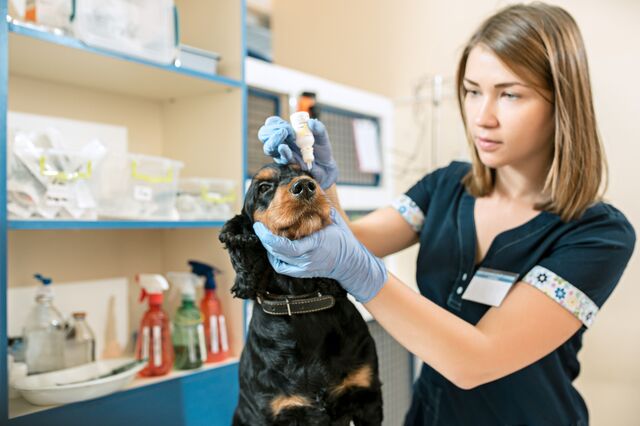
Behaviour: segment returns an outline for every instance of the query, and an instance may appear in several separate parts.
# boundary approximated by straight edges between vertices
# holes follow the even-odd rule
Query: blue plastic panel
[[[226,366],[179,378],[118,393],[98,399],[71,404],[32,414],[15,418],[9,421],[10,426],[56,425],[72,426],[76,425],[107,426],[121,425],[220,426],[230,426],[237,401],[239,389],[238,382],[238,364],[234,363]]]

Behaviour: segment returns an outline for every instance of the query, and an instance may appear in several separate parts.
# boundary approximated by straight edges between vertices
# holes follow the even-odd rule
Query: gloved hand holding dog
[[[382,260],[370,253],[356,238],[338,212],[332,208],[331,212],[332,224],[315,233],[298,240],[292,240],[272,234],[261,222],[254,223],[253,228],[268,253],[270,263],[278,273],[299,278],[325,277],[337,280],[347,292],[351,294],[360,302],[365,303],[371,300],[380,290],[388,278],[387,270]]]
[[[298,163],[303,169],[307,170],[300,151],[295,142],[296,137],[294,129],[288,122],[277,116],[268,117],[258,133],[258,137],[263,144],[264,153],[272,157],[276,163],[281,164]],[[315,140],[313,148],[315,159],[310,173],[325,191],[336,182],[338,174],[338,167],[333,157],[329,138],[325,126],[318,119],[309,119],[308,124],[309,128],[313,134]]]

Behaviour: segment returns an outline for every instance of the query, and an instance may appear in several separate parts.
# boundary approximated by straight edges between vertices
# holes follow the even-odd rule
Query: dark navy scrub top
[[[535,287],[579,318],[584,326],[564,344],[537,362],[507,376],[469,390],[460,389],[425,363],[415,385],[413,401],[405,421],[405,425],[588,425],[588,413],[586,405],[572,383],[579,373],[580,367],[577,356],[582,344],[582,335],[617,284],[633,251],[635,240],[634,230],[623,214],[609,204],[599,203],[589,208],[580,219],[564,222],[555,214],[543,211],[526,223],[497,235],[480,265],[475,265],[476,235],[474,220],[474,197],[467,192],[461,181],[472,165],[464,162],[454,162],[427,175],[396,201],[394,206],[419,234],[420,248],[417,261],[417,282],[420,292],[429,299],[471,324],[477,324],[490,306],[462,299],[462,295],[477,269],[482,267],[518,273],[519,279]]]

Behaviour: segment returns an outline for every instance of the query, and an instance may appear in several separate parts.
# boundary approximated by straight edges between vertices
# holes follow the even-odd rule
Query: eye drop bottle
[[[307,166],[307,170],[311,170],[312,164],[314,160],[313,150],[314,138],[312,133],[308,126],[309,113],[305,111],[300,111],[290,115],[290,121],[294,130],[296,133],[296,144],[300,149],[302,154],[303,160]]]

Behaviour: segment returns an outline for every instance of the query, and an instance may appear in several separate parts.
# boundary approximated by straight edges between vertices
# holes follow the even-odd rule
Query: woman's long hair
[[[546,210],[557,214],[565,221],[578,218],[591,205],[600,200],[606,189],[606,182],[600,193],[601,184],[607,176],[607,164],[597,128],[593,104],[586,52],[579,28],[569,13],[559,7],[537,2],[527,5],[515,5],[504,8],[486,20],[472,36],[465,47],[457,69],[457,91],[459,106],[464,122],[472,159],[472,170],[462,179],[466,189],[475,197],[486,196],[493,190],[496,172],[481,162],[467,126],[464,108],[465,89],[463,83],[468,56],[473,47],[480,45],[489,49],[516,74],[539,91],[551,92],[554,109],[555,129],[553,159],[547,175],[543,192],[545,199],[534,207],[539,210]]]

